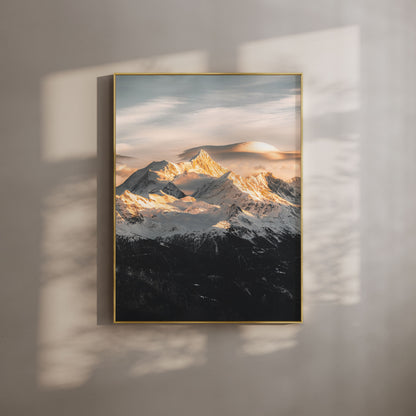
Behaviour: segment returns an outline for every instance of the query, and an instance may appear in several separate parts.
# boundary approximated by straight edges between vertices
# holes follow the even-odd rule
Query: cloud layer
[[[244,142],[225,145],[207,145],[199,146],[187,149],[178,156],[183,159],[188,159],[194,156],[202,149],[208,152],[212,156],[219,160],[238,159],[253,159],[273,161],[292,160],[300,159],[300,152],[296,151],[282,152],[272,145],[262,142],[252,142]]]
[[[223,160],[236,167],[244,166],[245,173],[251,165],[265,165],[274,170],[279,163],[279,170],[283,161],[295,161],[299,159],[300,143],[300,78],[295,76],[131,76],[117,78],[116,91],[116,153],[135,157],[139,168],[154,160],[165,160],[177,161],[178,155],[185,159],[193,156],[193,152],[203,148],[220,161]],[[252,145],[257,141],[264,145]]]

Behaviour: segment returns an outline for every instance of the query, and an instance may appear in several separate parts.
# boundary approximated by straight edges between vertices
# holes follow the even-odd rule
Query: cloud
[[[137,138],[137,131],[142,125],[153,121],[169,113],[176,107],[183,102],[173,97],[161,97],[156,99],[150,100],[145,103],[121,109],[117,111],[116,118],[117,136],[126,140],[134,138]]]
[[[265,141],[274,143],[278,142],[283,148],[294,148],[293,140],[300,143],[300,95],[285,96],[277,100],[259,102],[238,106],[218,106],[200,107],[196,104],[169,98],[165,104],[162,99],[154,100],[142,105],[127,109],[125,114],[117,118],[117,143],[134,143],[136,154],[141,153],[141,146],[151,142],[163,147],[176,143],[178,148],[197,142],[202,143],[216,144],[243,139]]]
[[[218,160],[221,164],[224,167],[242,176],[249,176],[261,172],[271,172],[275,176],[286,180],[296,176],[300,176],[300,159],[294,160],[280,160],[276,161],[260,160],[261,164],[254,164],[252,159],[230,159],[223,161]]]
[[[126,180],[136,169],[128,166],[124,164],[121,164],[117,163],[116,166],[115,170],[116,176],[116,186],[117,186]]]
[[[231,93],[223,94],[218,92],[220,99],[214,97],[207,99],[206,94],[199,100],[184,96],[178,98],[170,96],[149,100],[144,103],[120,111],[121,119],[117,119],[117,153],[136,157],[138,167],[143,167],[151,161],[164,159],[177,162],[178,153],[182,159],[189,159],[202,148],[212,155],[217,161],[239,172],[250,172],[256,164],[265,165],[269,171],[281,170],[281,160],[292,160],[289,166],[297,166],[300,159],[300,94],[294,91],[279,95],[274,99],[265,100],[261,92],[250,93],[250,99],[236,100],[242,93],[237,89],[231,92],[236,96],[230,97]]]
[[[140,167],[139,162],[136,158],[129,156],[123,155],[116,152],[116,164],[115,168],[116,180],[116,186],[120,185],[125,180]]]
[[[116,133],[117,153],[135,157],[134,165],[138,168],[146,165],[153,160],[163,160],[178,161],[178,153],[184,159],[192,157],[199,149],[204,148],[219,162],[239,172],[251,172],[254,165],[262,165],[268,170],[281,170],[284,161],[295,169],[300,160],[300,110],[301,100],[298,80],[294,77],[205,77],[175,78],[175,82],[165,77],[144,79],[146,78],[128,79],[136,86],[133,92],[131,85],[124,90],[118,89],[118,105],[116,121]],[[133,166],[132,162],[125,161],[129,166]]]
[[[252,142],[243,142],[226,145],[203,145],[187,149],[178,156],[183,159],[188,159],[194,156],[202,149],[209,153],[213,157],[220,159],[218,160],[241,159],[252,159],[273,161],[290,160],[295,160],[300,159],[300,151],[281,151],[272,145],[262,142],[250,141]]]
[[[116,146],[116,154],[120,155],[129,154],[134,148],[135,147],[130,144],[124,143],[117,143]]]

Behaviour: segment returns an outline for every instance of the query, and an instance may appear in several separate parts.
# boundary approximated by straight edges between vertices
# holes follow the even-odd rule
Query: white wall
[[[0,411],[8,415],[213,415],[414,415],[416,407],[413,391],[416,381],[415,270],[416,200],[413,194],[416,119],[415,82],[416,3],[410,0],[310,1],[233,0],[109,1],[87,0],[70,2],[2,0],[0,14],[1,50],[0,130],[3,144],[0,154],[2,192],[1,211],[1,347]],[[259,326],[181,325],[163,326],[111,326],[111,77],[114,71],[225,71],[304,72],[304,325]]]

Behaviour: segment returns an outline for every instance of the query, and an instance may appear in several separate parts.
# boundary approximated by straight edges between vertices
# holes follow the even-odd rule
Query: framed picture
[[[302,320],[302,74],[283,74],[204,73],[192,74],[120,74],[114,74],[114,323],[121,323],[209,323],[296,323]]]

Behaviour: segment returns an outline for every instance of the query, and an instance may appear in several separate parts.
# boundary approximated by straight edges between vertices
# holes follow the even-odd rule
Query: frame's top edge
[[[257,325],[266,324],[264,325],[271,324],[303,324],[303,320],[299,321],[120,321],[114,320],[113,323],[116,324],[166,324],[170,325],[175,324],[246,324]]]
[[[264,76],[271,75],[294,75],[301,76],[304,74],[300,72],[274,73],[270,72],[136,72],[138,73],[132,72],[116,72],[112,75],[117,76],[123,76],[146,75],[266,75]]]

